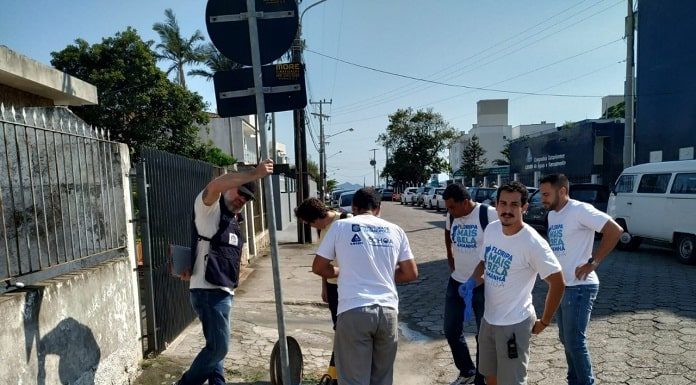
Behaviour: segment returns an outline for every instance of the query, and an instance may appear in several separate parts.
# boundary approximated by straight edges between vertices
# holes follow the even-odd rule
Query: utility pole
[[[304,109],[293,110],[293,117],[295,137],[294,149],[295,151],[295,161],[297,184],[297,200],[298,204],[309,197],[309,181],[307,165],[307,154],[306,131],[305,125],[306,117]],[[303,44],[301,19],[298,27],[297,34],[292,46],[292,63],[302,63],[302,56]],[[297,229],[298,243],[303,244],[312,242],[312,233],[309,225],[298,223]]]
[[[374,182],[373,187],[376,188],[377,188],[377,179],[376,160],[376,152],[377,148],[374,148],[367,151],[373,151],[373,156],[370,162],[370,163],[373,167],[374,178]]]
[[[627,0],[627,15],[625,24],[626,42],[627,46],[626,63],[626,73],[624,98],[625,108],[625,130],[624,137],[623,160],[624,168],[632,166],[634,162],[634,92],[633,88],[634,76],[634,23],[633,0]]]
[[[326,190],[326,156],[324,124],[324,119],[328,119],[329,116],[323,114],[323,104],[332,104],[332,100],[326,101],[325,99],[317,102],[310,101],[310,104],[319,104],[319,113],[311,113],[319,118],[320,130],[319,158],[320,184],[320,190],[322,202],[325,198]]]

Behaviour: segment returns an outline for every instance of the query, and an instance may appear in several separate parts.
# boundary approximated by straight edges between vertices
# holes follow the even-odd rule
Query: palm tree
[[[204,47],[197,42],[205,40],[200,30],[196,30],[192,36],[187,38],[182,36],[178,23],[172,9],[166,9],[165,12],[166,21],[164,23],[158,22],[153,25],[153,30],[159,34],[161,42],[156,45],[156,57],[160,60],[169,60],[172,64],[166,71],[167,75],[176,70],[175,81],[186,89],[184,66],[199,63],[205,60]]]
[[[211,80],[216,72],[230,70],[243,67],[241,65],[229,59],[220,53],[212,43],[208,43],[203,49],[205,58],[203,63],[208,69],[194,69],[189,71],[187,75],[204,77],[207,81]]]

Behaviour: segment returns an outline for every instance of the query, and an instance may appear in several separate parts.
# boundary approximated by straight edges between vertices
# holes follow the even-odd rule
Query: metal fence
[[[173,277],[169,274],[167,263],[167,248],[170,243],[189,246],[191,241],[191,222],[194,199],[212,178],[221,174],[222,170],[207,163],[152,149],[144,149],[136,171],[139,215],[138,219],[139,231],[142,240],[143,264],[139,266],[140,283],[142,295],[141,302],[144,306],[146,331],[143,348],[146,353],[163,351],[190,323],[196,317],[190,305],[188,283]]]
[[[2,129],[0,140],[0,251],[3,255],[0,259],[0,293],[21,284],[27,285],[99,263],[108,259],[125,255],[126,237],[123,184],[120,161],[120,146],[109,139],[109,134],[85,124],[65,109],[52,109],[53,114],[47,114],[45,109],[17,109],[0,104],[0,125]]]

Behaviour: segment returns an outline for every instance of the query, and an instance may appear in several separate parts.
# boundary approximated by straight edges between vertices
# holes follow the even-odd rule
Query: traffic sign
[[[307,104],[305,86],[304,65],[297,63],[284,63],[281,64],[262,66],[263,88],[265,108],[265,112],[276,112],[304,108]],[[226,117],[256,114],[257,108],[255,97],[254,81],[252,67],[216,72],[213,77],[218,113],[222,117]]]
[[[225,56],[234,62],[244,65],[252,66],[250,39],[246,0],[209,0],[206,9],[206,25],[210,39],[218,50]],[[297,4],[295,0],[255,0],[256,8],[261,64],[267,64],[281,57],[291,46],[296,36],[299,21]]]

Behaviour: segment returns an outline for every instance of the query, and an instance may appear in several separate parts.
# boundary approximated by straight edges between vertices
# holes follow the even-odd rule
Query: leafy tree
[[[307,163],[307,167],[308,173],[314,180],[314,181],[318,182],[321,180],[320,177],[319,168],[317,164],[317,163],[310,159],[309,159]]]
[[[206,58],[206,47],[198,43],[206,40],[200,30],[196,30],[192,36],[188,37],[182,36],[178,22],[172,10],[166,8],[165,13],[165,23],[158,22],[153,25],[153,30],[158,33],[161,41],[156,47],[157,51],[156,57],[160,60],[166,60],[172,62],[166,72],[168,75],[175,70],[175,81],[186,89],[186,84],[184,67],[188,65],[202,63]]]
[[[182,87],[169,81],[164,73],[157,67],[155,55],[151,48],[152,42],[144,42],[133,28],[127,29],[90,46],[85,40],[77,39],[75,43],[58,52],[52,52],[51,64],[58,69],[95,85],[98,89],[99,105],[71,107],[74,112],[87,123],[110,131],[112,139],[126,143],[131,149],[136,160],[141,146],[156,148],[194,158],[205,160],[210,146],[202,145],[198,137],[199,127],[207,123],[209,118],[204,111],[205,105],[200,95],[188,91]]]
[[[432,174],[448,170],[449,166],[447,160],[439,155],[457,137],[457,133],[442,117],[439,113],[435,113],[431,109],[414,111],[409,108],[398,110],[389,116],[389,124],[385,133],[379,135],[377,142],[390,149],[390,157],[381,174],[382,177],[388,177],[394,181],[394,185],[415,184],[426,182]]]
[[[604,115],[603,114],[602,118],[615,119],[625,118],[625,102],[622,102],[608,108]]]
[[[462,154],[462,168],[467,179],[475,178],[483,175],[484,170],[483,167],[486,163],[487,159],[483,157],[486,151],[481,147],[478,138],[475,134],[469,141]]]
[[[243,67],[241,65],[229,59],[220,53],[212,43],[208,43],[203,50],[204,58],[203,62],[208,69],[195,69],[188,72],[188,75],[205,77],[204,78],[208,81],[212,80],[215,73],[221,71],[225,71]]]
[[[505,144],[503,148],[500,152],[500,154],[504,157],[502,158],[496,159],[492,161],[494,165],[503,166],[509,165],[511,164],[510,153],[510,148],[511,140],[507,139]]]
[[[333,191],[336,187],[338,185],[338,181],[334,179],[328,179],[326,183],[327,185],[327,191]]]

